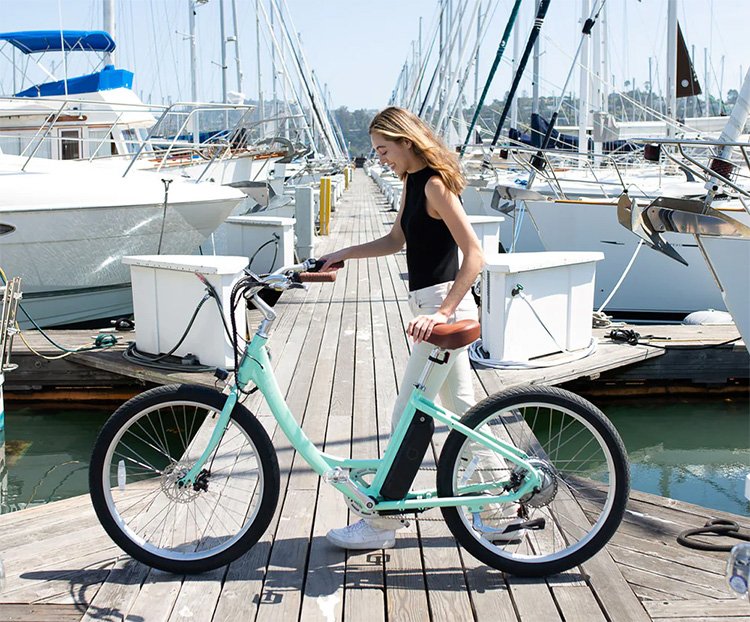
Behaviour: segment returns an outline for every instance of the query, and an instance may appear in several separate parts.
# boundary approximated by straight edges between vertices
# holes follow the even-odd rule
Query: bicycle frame
[[[268,338],[267,330],[274,317],[272,310],[271,317],[266,319],[245,349],[237,371],[235,384],[231,385],[226,401],[207,446],[195,464],[180,481],[182,485],[191,486],[218,445],[227,426],[241,390],[252,383],[260,390],[267,402],[276,421],[294,448],[313,470],[348,498],[362,505],[370,512],[408,512],[448,506],[465,506],[471,511],[481,511],[487,504],[516,502],[542,484],[537,468],[530,464],[524,452],[490,435],[467,427],[460,423],[459,416],[434,404],[419,386],[414,388],[404,412],[381,459],[349,459],[333,456],[319,450],[306,435],[290,411],[275,379],[266,345]],[[527,471],[528,475],[516,490],[504,489],[508,481],[463,486],[454,497],[438,497],[435,489],[410,491],[400,500],[382,500],[380,489],[417,410],[495,452],[505,460]],[[361,476],[374,473],[374,478],[368,485]],[[501,494],[488,493],[488,489],[503,489]],[[344,469],[350,470],[350,475],[345,475]]]

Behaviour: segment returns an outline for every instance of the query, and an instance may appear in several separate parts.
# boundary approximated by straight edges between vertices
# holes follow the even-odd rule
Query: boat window
[[[112,133],[105,130],[96,130],[92,129],[89,132],[91,151],[95,151],[95,157],[105,157],[118,154],[118,148]]]
[[[126,128],[122,130],[122,136],[125,142],[128,153],[135,153],[138,149],[140,144],[136,129],[134,128]]]
[[[79,159],[81,156],[81,150],[80,129],[72,129],[70,130],[60,130],[60,152],[62,160],[68,160]]]
[[[142,143],[147,141],[149,135],[149,131],[145,128],[138,128],[138,134]],[[147,151],[153,151],[153,150],[150,144],[147,144],[144,150]]]
[[[52,158],[52,146],[57,150],[57,139],[53,136],[46,137],[38,147],[39,139],[35,132],[15,132],[11,135],[4,135],[0,132],[0,149],[4,154],[15,155],[30,155],[34,150],[34,156],[41,158]]]

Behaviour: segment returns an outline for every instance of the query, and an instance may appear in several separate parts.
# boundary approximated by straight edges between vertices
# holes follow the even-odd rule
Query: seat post
[[[415,387],[421,391],[425,390],[427,379],[432,369],[435,364],[445,364],[448,360],[450,356],[450,352],[449,352],[443,348],[438,347],[434,347],[430,354],[420,377]],[[441,353],[445,353],[441,360],[440,356]]]

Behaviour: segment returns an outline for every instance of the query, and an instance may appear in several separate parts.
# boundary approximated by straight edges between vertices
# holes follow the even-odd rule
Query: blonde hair
[[[456,156],[424,121],[410,111],[397,107],[388,107],[377,114],[370,123],[369,133],[377,132],[392,141],[399,141],[407,140],[411,141],[414,154],[422,159],[438,173],[446,187],[458,196],[466,186],[466,181],[462,173]],[[407,175],[403,173],[402,179]]]

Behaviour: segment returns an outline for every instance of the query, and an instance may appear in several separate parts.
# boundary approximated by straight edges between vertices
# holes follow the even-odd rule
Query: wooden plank
[[[610,616],[605,616],[590,590],[586,587],[553,587],[553,593],[564,619],[579,622],[604,622],[609,619],[619,619],[623,620],[630,619],[628,610],[615,610],[608,612]]]
[[[129,611],[139,592],[143,583],[149,572],[148,567],[129,558],[117,562],[107,577],[105,582],[98,591],[86,610],[81,622],[91,622],[104,619],[119,619],[124,620],[128,619]]]
[[[679,578],[668,577],[657,573],[648,572],[647,570],[629,566],[619,566],[620,570],[629,584],[646,587],[663,592],[668,595],[670,594],[679,595],[686,599],[705,598],[722,598],[726,596],[727,591],[704,587],[682,582]]]
[[[278,620],[284,622],[297,617],[301,607],[301,595],[303,588],[307,555],[310,542],[311,510],[314,506],[316,491],[299,490],[290,490],[287,494],[273,545],[261,596],[257,620]]]
[[[712,619],[716,617],[734,617],[748,619],[748,604],[745,600],[733,598],[719,599],[667,601],[656,601],[644,603],[647,610],[654,620],[691,617],[695,618]]]
[[[531,622],[542,620],[551,622],[562,619],[559,613],[551,592],[544,579],[531,579],[509,576],[507,580],[510,592],[516,609],[518,613],[518,619],[524,622]]]
[[[603,343],[599,342],[594,353],[580,360],[549,367],[530,369],[514,369],[500,370],[478,367],[477,372],[485,385],[490,384],[494,389],[487,392],[492,393],[510,387],[526,384],[560,385],[577,379],[596,377],[610,370],[636,364],[651,358],[663,356],[665,350],[644,346],[633,346],[626,344]],[[548,364],[554,361],[546,358],[539,363]]]
[[[340,364],[353,365],[352,430],[351,456],[357,458],[378,458],[377,413],[373,396],[375,392],[373,375],[372,328],[367,300],[369,293],[367,261],[355,261],[349,280],[354,276],[356,282],[347,285],[347,299],[354,301],[345,308],[341,324],[345,328],[350,325],[353,332],[353,360],[342,361],[340,350],[337,362],[337,373]],[[368,619],[378,620],[385,619],[385,585],[383,561],[388,554],[380,551],[349,551],[347,558],[347,568],[345,592],[345,615],[349,612],[368,612]],[[371,237],[365,218],[355,232],[353,242],[357,244],[369,241]],[[350,522],[357,521],[358,517],[350,513]]]
[[[343,608],[346,555],[345,551],[329,544],[325,539],[325,535],[330,529],[340,527],[346,524],[348,512],[339,492],[330,486],[323,484],[317,476],[306,478],[298,476],[294,484],[300,486],[314,484],[318,494],[314,518],[314,528],[305,581],[301,612],[301,620],[322,620],[341,619]],[[340,300],[347,280],[339,277],[333,286],[329,286],[332,295],[325,320],[321,347],[315,367],[315,380],[305,417],[305,422],[311,421],[315,427],[313,432],[307,427],[306,431],[314,442],[320,442],[327,453],[334,455],[341,454],[343,448],[349,456],[351,417],[334,413],[331,408],[331,399],[343,304]],[[306,480],[313,479],[310,484]]]
[[[0,604],[0,622],[76,622],[80,619],[81,613],[79,606],[74,604],[70,605],[50,604],[15,604]]]
[[[226,572],[226,568],[220,568],[201,575],[185,577],[169,618],[169,622],[193,622],[197,620],[211,620],[221,591],[222,580]]]
[[[669,560],[662,560],[656,556],[618,547],[607,548],[614,559],[621,567],[625,565],[668,577],[677,578],[685,584],[714,590],[718,593],[722,593],[725,588],[725,582],[723,574],[710,573],[700,569],[679,565]]]
[[[610,549],[620,547],[654,556],[661,560],[668,561],[678,565],[697,569],[716,574],[723,575],[727,559],[713,558],[703,555],[701,551],[687,549],[676,543],[670,545],[657,541],[645,538],[640,538],[626,533],[627,524],[623,523],[609,544]]]
[[[147,620],[151,622],[168,622],[182,587],[183,577],[152,569],[141,588],[130,609],[127,620]]]
[[[677,594],[668,594],[664,592],[647,587],[630,584],[633,591],[644,604],[648,601],[659,600],[663,600],[667,598],[671,600],[683,600],[687,598],[683,595]]]
[[[701,519],[705,521],[715,518],[719,518],[736,522],[744,529],[750,529],[750,517],[726,512],[712,508],[707,508],[686,502],[642,492],[633,489],[630,494],[631,504],[635,509],[646,508],[652,508],[656,516],[664,518],[682,519],[688,521],[691,526],[702,526]],[[695,523],[692,518],[695,517]]]
[[[376,405],[380,453],[383,454],[391,432],[391,417],[400,379],[395,374],[396,358],[400,358],[402,368],[408,356],[400,314],[387,265],[382,258],[368,260],[372,322],[374,368]],[[387,552],[385,558],[387,619],[420,622],[428,617],[429,609],[419,541],[413,520],[409,528],[397,530],[397,546]],[[372,236],[376,237],[385,233],[379,221],[380,214],[373,208],[370,213]]]
[[[300,620],[307,622],[337,620],[342,620],[344,600],[344,578],[346,566],[346,553],[343,549],[333,546],[324,538],[329,529],[340,527],[346,523],[347,510],[338,491],[329,485],[321,484],[315,515],[315,525],[306,574]]]

